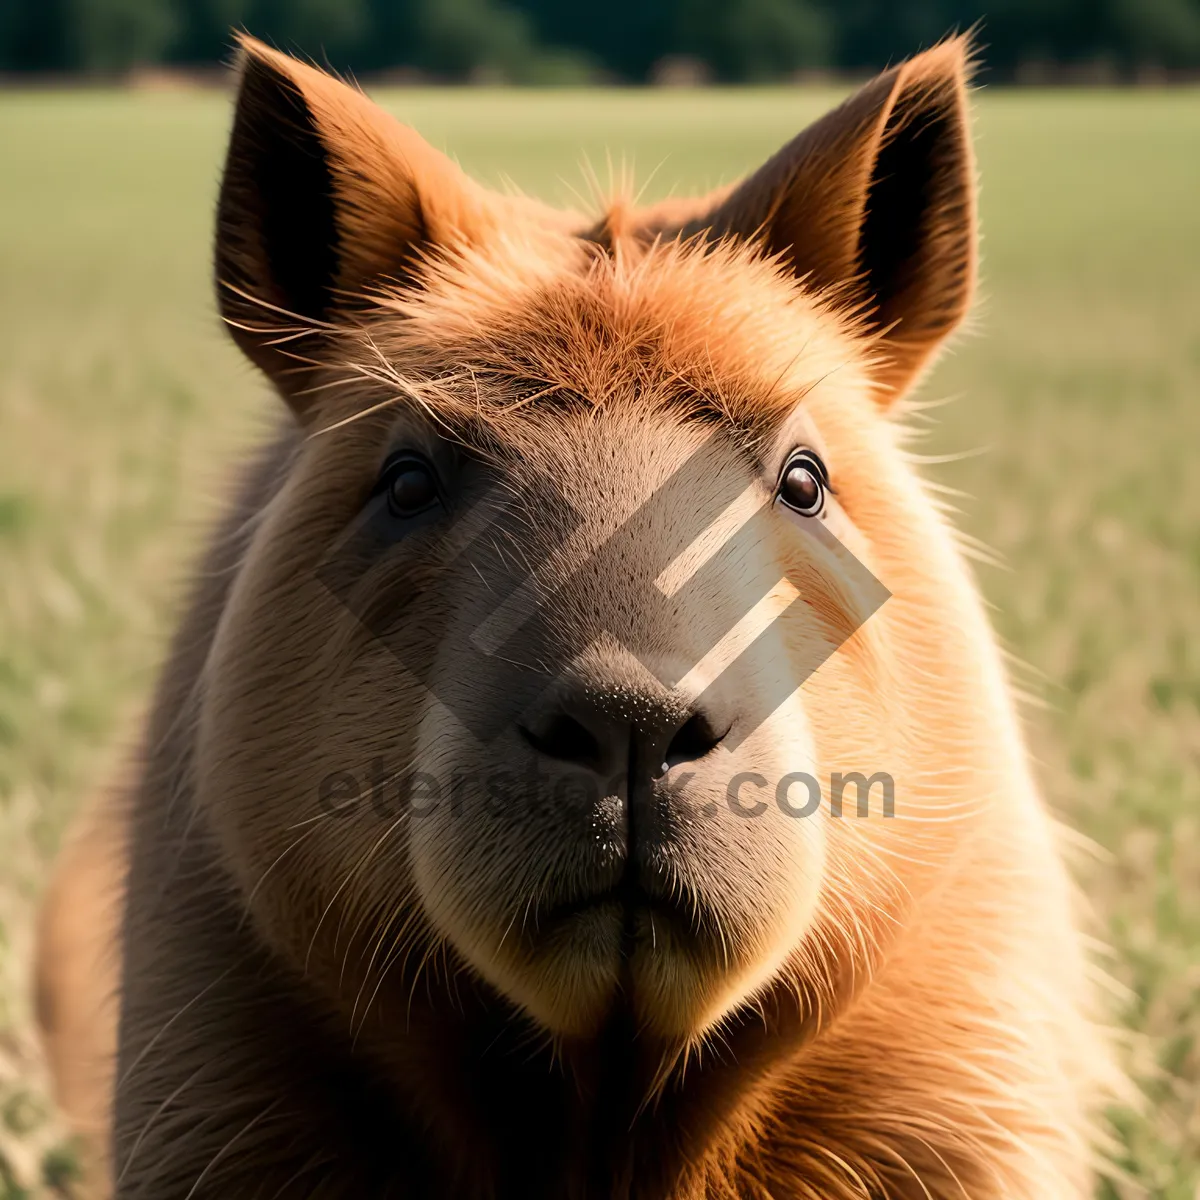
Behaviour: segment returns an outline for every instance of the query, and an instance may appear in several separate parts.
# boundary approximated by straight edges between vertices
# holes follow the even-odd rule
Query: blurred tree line
[[[442,79],[491,78],[519,82],[572,82],[597,77],[637,82],[653,77],[659,63],[688,60],[719,81],[756,81],[780,78],[804,68],[874,69],[981,19],[988,68],[1002,76],[1030,63],[1106,63],[1113,71],[1200,66],[1200,0],[861,0],[323,0],[0,0],[0,71],[81,71],[112,74],[143,64],[196,65],[217,62],[228,56],[231,27],[244,27],[282,47],[300,49],[339,68],[364,73],[401,67]]]

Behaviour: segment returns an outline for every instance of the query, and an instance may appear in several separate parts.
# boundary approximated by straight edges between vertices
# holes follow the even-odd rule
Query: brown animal
[[[46,913],[40,981],[50,1049],[72,1114],[105,1122],[108,1088],[94,1085],[112,1030],[77,989],[120,997],[110,1176],[121,1200],[403,1197],[606,1200],[1086,1197],[1094,1182],[1089,1117],[1108,1071],[1054,830],[1033,785],[999,654],[952,533],[906,456],[902,398],[967,311],[976,272],[975,204],[962,41],[950,41],[880,76],[733,189],[643,210],[615,202],[599,223],[486,192],[352,88],[248,39],[217,221],[219,305],[238,343],[287,401],[288,421],[250,470],[203,566],[149,717],[131,800],[104,800],[72,852]],[[894,815],[873,804],[832,811],[852,773],[892,778]],[[122,966],[119,984],[94,967],[115,938]],[[874,614],[859,562],[891,593]],[[96,898],[121,893],[126,897],[119,933]]]

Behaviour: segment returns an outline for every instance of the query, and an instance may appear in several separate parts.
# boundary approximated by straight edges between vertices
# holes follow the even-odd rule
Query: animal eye
[[[387,460],[374,491],[385,496],[389,512],[395,517],[404,518],[414,517],[438,504],[440,499],[437,475],[432,465],[421,456],[411,452],[406,452]]]
[[[785,466],[781,476],[777,491],[778,498],[791,509],[804,516],[818,516],[824,510],[829,483],[828,474],[823,462],[815,452],[806,449],[794,453]]]

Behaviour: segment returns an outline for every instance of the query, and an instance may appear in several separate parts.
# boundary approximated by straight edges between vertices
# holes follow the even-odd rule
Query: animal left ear
[[[950,39],[877,77],[838,108],[808,128],[741,184],[713,199],[712,206],[686,215],[677,204],[646,215],[650,232],[753,239],[788,263],[797,276],[841,305],[861,311],[878,337],[878,362],[874,373],[884,405],[908,389],[970,307],[976,275],[977,243],[974,169],[965,93],[971,52],[966,37]]]

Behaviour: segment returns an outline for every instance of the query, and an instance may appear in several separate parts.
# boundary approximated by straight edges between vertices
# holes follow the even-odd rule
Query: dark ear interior
[[[241,348],[287,392],[304,380],[303,357],[286,338],[307,322],[322,320],[329,311],[338,271],[338,231],[333,170],[313,112],[300,87],[268,59],[246,54],[218,205],[215,263],[219,306]]]
[[[217,268],[219,287],[237,289],[301,317],[320,319],[328,310],[337,272],[337,231],[332,170],[314,116],[298,87],[260,58],[247,57],[226,163],[218,213]],[[265,307],[258,316],[261,324],[279,323]],[[244,309],[246,300],[229,298],[225,302]]]
[[[890,330],[893,340],[910,347],[949,335],[969,305],[973,283],[974,251],[973,179],[967,132],[954,90],[946,85],[920,90],[916,96],[900,96],[889,115],[872,168],[858,244],[858,260],[862,275],[861,292],[876,309],[873,318],[878,327]]]
[[[261,234],[270,271],[289,307],[305,316],[320,317],[327,309],[336,273],[337,251],[332,172],[312,114],[297,88],[255,62],[248,85],[255,98],[256,120],[267,129],[260,141],[264,152],[251,159],[251,169],[261,202]]]

